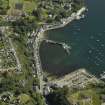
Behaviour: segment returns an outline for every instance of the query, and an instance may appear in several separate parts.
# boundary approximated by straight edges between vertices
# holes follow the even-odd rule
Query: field
[[[9,4],[10,8],[8,12],[8,14],[10,14],[17,11],[23,11],[27,13],[31,13],[36,7],[36,2],[32,0],[9,0]],[[17,4],[22,5],[22,8],[18,10],[18,8],[16,11],[15,5]]]
[[[89,90],[85,90],[79,91],[75,93],[68,97],[68,101],[69,99],[71,102],[75,102],[80,104],[78,105],[101,105],[101,102],[99,94],[98,95],[95,89],[87,89]]]

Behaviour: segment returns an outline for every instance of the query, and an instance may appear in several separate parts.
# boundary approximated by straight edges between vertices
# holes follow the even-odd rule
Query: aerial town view
[[[43,0],[0,0],[0,105],[105,105],[105,0]]]

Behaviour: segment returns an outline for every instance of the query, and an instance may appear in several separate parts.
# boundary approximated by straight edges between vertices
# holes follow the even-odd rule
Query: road
[[[21,64],[18,57],[14,47],[12,42],[10,38],[9,39],[9,44],[10,42],[12,52],[13,52],[16,59],[17,65],[18,70],[21,71]]]
[[[33,45],[34,53],[34,57],[36,69],[36,73],[40,83],[40,92],[43,93],[43,72],[41,63],[40,58],[39,51],[40,45],[43,40],[41,37],[42,35],[43,37],[44,30],[43,29],[39,29],[38,34],[37,32],[37,37],[35,32],[35,36],[34,34],[35,37]]]

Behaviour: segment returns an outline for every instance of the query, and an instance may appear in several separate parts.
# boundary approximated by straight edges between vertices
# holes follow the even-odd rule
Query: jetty
[[[70,46],[67,44],[63,42],[60,42],[51,40],[45,39],[44,41],[48,43],[50,43],[54,44],[59,45],[66,51],[68,55],[70,54],[71,46]]]

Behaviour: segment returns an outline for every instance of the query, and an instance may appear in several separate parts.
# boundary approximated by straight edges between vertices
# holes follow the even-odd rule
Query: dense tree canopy
[[[6,14],[6,13],[9,8],[9,0],[0,0],[0,14]]]

